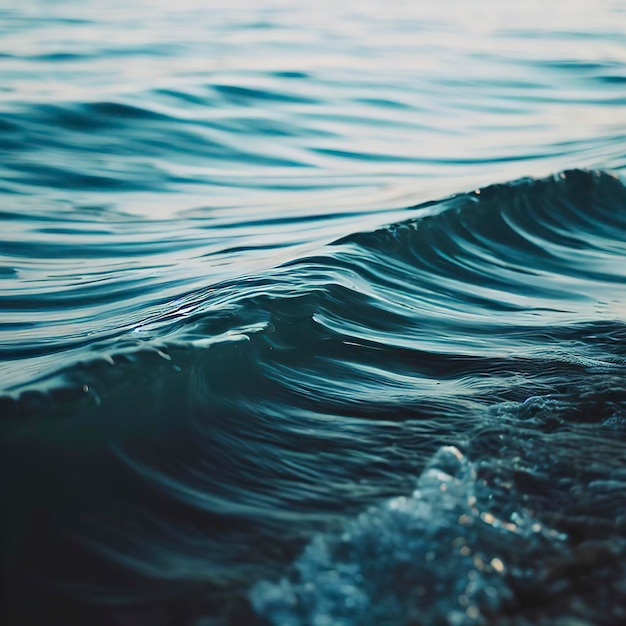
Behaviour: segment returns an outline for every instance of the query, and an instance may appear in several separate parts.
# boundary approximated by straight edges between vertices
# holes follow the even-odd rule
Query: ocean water
[[[268,2],[0,0],[0,441],[1,535],[0,622],[9,626],[72,624],[103,626],[525,626],[626,624],[626,8],[620,0],[503,3],[490,0],[434,2]]]

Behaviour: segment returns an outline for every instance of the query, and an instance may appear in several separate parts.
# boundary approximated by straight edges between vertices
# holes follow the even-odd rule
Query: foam
[[[366,511],[346,524],[341,535],[319,534],[310,543],[296,561],[293,574],[275,583],[263,581],[255,585],[249,596],[257,613],[273,624],[284,626],[341,626],[385,624],[447,624],[454,626],[482,624],[488,614],[501,610],[512,597],[507,581],[507,560],[502,551],[522,549],[532,535],[543,533],[542,526],[520,511],[512,516],[515,521],[498,519],[476,498],[476,468],[456,447],[442,447],[419,478],[416,490],[409,496],[396,497]]]

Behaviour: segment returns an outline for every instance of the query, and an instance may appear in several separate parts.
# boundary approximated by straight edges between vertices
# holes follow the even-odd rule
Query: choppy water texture
[[[203,2],[45,2],[28,1],[0,8],[0,483],[2,494],[0,620],[3,624],[364,626],[607,625],[626,623],[626,109],[626,13],[622,3],[530,2],[504,10],[496,1],[419,3],[238,3],[225,7]]]

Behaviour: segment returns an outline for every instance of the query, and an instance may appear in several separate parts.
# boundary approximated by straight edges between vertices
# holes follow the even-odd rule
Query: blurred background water
[[[34,623],[43,614],[84,623],[252,623],[258,617],[281,624],[413,623],[404,599],[377,617],[368,609],[341,619],[322,593],[314,603],[298,585],[254,587],[255,581],[280,576],[311,536],[411,486],[440,443],[459,444],[496,402],[522,402],[540,392],[556,393],[572,411],[571,386],[598,374],[592,413],[601,421],[619,417],[624,400],[606,391],[607,370],[621,389],[626,260],[623,186],[609,175],[568,169],[606,170],[623,177],[626,166],[626,5],[620,0],[501,3],[494,0],[418,2],[269,2],[2,0],[0,9],[0,380],[6,502],[3,576],[12,584],[8,623]],[[479,623],[490,618],[485,602],[461,593],[478,613],[428,608],[423,623]],[[555,179],[509,184],[476,194],[490,184],[554,175]],[[316,580],[310,554],[299,565],[303,580]],[[475,458],[463,461],[463,502]],[[86,553],[60,568],[78,539]],[[615,620],[621,597],[616,590],[606,618]],[[132,481],[149,476],[159,496]],[[40,608],[29,605],[30,590],[42,599]],[[622,447],[601,458],[624,459]]]

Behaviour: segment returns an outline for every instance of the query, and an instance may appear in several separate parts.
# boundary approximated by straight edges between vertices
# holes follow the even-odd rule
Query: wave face
[[[46,623],[50,614],[68,623],[231,624],[548,624],[558,619],[612,625],[623,621],[626,604],[626,385],[626,189],[619,179],[603,172],[574,170],[551,178],[496,185],[417,207],[413,218],[376,230],[353,234],[277,267],[187,293],[177,316],[165,309],[149,330],[94,348],[91,357],[2,396],[2,490],[11,506],[3,513],[3,624]]]

